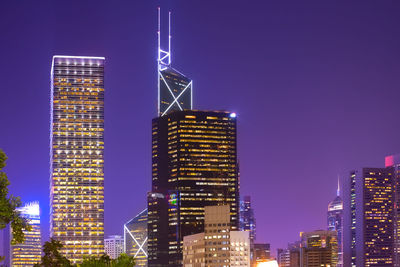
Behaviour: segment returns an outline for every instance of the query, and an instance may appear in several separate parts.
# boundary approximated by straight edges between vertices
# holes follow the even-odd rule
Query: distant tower
[[[245,196],[243,200],[240,201],[240,213],[239,230],[242,231],[249,231],[250,233],[250,238],[253,243],[256,237],[256,223],[254,215],[254,211],[251,206],[251,197],[249,196]]]
[[[161,23],[160,8],[158,8],[158,112],[159,116],[163,116],[173,111],[180,111],[192,109],[192,80],[187,77],[175,69],[171,67],[171,11],[169,14],[168,21],[169,19],[168,46],[168,50],[161,49]]]
[[[15,267],[18,266],[24,266],[28,267],[33,265],[41,261],[41,254],[42,250],[41,245],[40,215],[39,202],[30,202],[24,206],[16,209],[20,212],[21,216],[27,219],[29,224],[33,228],[29,231],[23,230],[25,237],[24,243],[11,246],[11,266]]]
[[[338,262],[337,266],[342,267],[343,265],[343,248],[342,244],[343,234],[343,202],[341,197],[340,196],[340,190],[339,177],[338,180],[338,185],[336,198],[333,201],[329,203],[328,207],[327,218],[327,227],[329,231],[337,231],[338,245]]]

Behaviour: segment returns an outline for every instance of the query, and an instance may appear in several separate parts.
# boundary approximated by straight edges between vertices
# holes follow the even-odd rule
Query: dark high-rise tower
[[[349,180],[345,182],[344,207],[344,227],[343,232],[344,262],[344,266],[355,266],[376,267],[393,266],[394,236],[394,188],[393,179],[394,169],[390,167],[388,168],[364,168],[350,172]]]
[[[204,232],[204,207],[229,203],[230,209],[231,230],[238,230],[238,209],[239,201],[236,133],[236,114],[227,112],[186,110],[173,112],[164,116],[153,119],[152,128],[152,191],[149,195],[148,212],[148,228],[149,238],[148,242],[149,266],[182,266],[182,244],[184,236]]]
[[[158,9],[158,112],[159,116],[163,116],[173,111],[180,111],[192,109],[192,81],[184,75],[171,66],[171,31],[170,22],[171,13],[169,12],[168,50],[161,49],[161,40],[160,9]]]
[[[393,155],[385,157],[385,167],[389,168],[393,168],[394,174],[393,172],[394,194],[394,221],[393,219],[394,226],[394,262],[393,266],[400,267],[400,154],[396,154],[398,155]]]

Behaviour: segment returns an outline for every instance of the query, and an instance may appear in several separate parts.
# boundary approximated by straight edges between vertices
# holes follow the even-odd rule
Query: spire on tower
[[[340,196],[340,178],[338,174],[338,183],[337,192],[337,196]]]
[[[171,41],[172,37],[171,32],[171,12],[168,12],[168,44],[165,44],[167,49],[162,49],[161,34],[161,10],[158,6],[158,30],[157,34],[158,40],[158,53],[157,57],[158,79],[158,112],[159,116],[163,116],[171,112],[176,111],[191,110],[193,102],[192,95],[192,80],[171,66]]]
[[[157,31],[158,37],[158,66],[159,70],[163,70],[170,66],[171,64],[171,37],[172,39],[171,32],[171,12],[169,12],[168,17],[168,50],[163,50],[161,47],[161,11],[159,6],[158,8],[158,33]]]

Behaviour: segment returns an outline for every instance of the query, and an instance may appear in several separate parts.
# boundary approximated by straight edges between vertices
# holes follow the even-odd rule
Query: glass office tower
[[[400,154],[396,154],[398,155],[393,155],[385,157],[385,167],[389,168],[393,168],[394,172],[393,174],[394,190],[394,217],[395,215],[394,222],[394,267],[400,267]]]
[[[26,267],[33,266],[41,261],[41,256],[42,250],[41,241],[40,218],[40,211],[38,202],[30,202],[24,206],[16,209],[20,212],[21,216],[27,219],[29,224],[33,228],[29,231],[23,230],[25,237],[24,243],[11,246],[11,267]]]
[[[346,211],[344,219],[345,223],[344,232],[344,255],[345,257],[344,266],[355,266],[376,267],[393,266],[394,260],[394,188],[393,179],[394,169],[390,167],[388,168],[364,168],[350,172],[350,178],[347,182],[346,196],[344,211]]]
[[[135,262],[137,266],[147,266],[147,254],[148,256],[147,247],[147,242],[148,238],[147,231],[147,221],[148,216],[147,209],[145,209],[125,224],[124,225],[124,252],[129,255],[135,257]]]
[[[153,119],[152,128],[153,133],[152,144],[152,192],[149,196],[148,210],[149,214],[149,239],[148,243],[149,257],[149,266],[182,266],[182,244],[184,236],[204,232],[204,207],[222,204],[228,204],[230,208],[230,220],[231,230],[237,230],[239,222],[238,214],[239,201],[236,131],[236,114],[227,112],[186,110],[173,112],[164,116]]]
[[[63,243],[62,253],[74,263],[81,261],[84,256],[100,256],[104,254],[104,57],[97,57],[53,56],[51,72],[51,119],[50,154],[51,158],[50,167],[50,206],[50,228],[52,237]]]
[[[159,111],[160,117],[171,112],[176,111],[188,110],[192,109],[192,81],[188,78],[176,70],[169,66],[164,69],[160,66],[159,73],[159,98],[160,96],[159,105]]]

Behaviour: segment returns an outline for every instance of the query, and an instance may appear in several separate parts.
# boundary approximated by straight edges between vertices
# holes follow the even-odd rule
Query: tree
[[[10,183],[5,172],[1,170],[6,166],[7,157],[3,150],[0,149],[0,230],[5,228],[9,224],[11,224],[12,233],[12,237],[11,244],[16,244],[25,242],[25,238],[23,230],[30,231],[31,227],[28,222],[26,218],[22,217],[17,210],[18,207],[21,207],[22,203],[19,197],[15,197],[12,195],[8,196],[9,191],[8,187]],[[0,263],[4,258],[5,257],[0,257]]]
[[[77,265],[80,267],[105,267],[112,266],[110,265],[112,261],[110,257],[107,255],[105,254],[100,257],[101,258],[91,257],[85,258],[82,263],[82,264]]]
[[[40,264],[36,264],[35,267],[68,267],[72,266],[70,262],[66,257],[61,255],[60,251],[59,251],[63,246],[60,241],[54,240],[56,239],[51,238],[51,240],[46,242],[45,243],[43,247],[44,256],[42,256],[41,260],[42,260]]]
[[[107,255],[103,255],[99,258],[93,257],[85,258],[82,264],[78,264],[78,267],[131,267],[135,266],[135,261],[133,257],[128,255],[124,253],[123,253],[116,259],[112,259]]]
[[[116,267],[131,267],[135,266],[135,261],[134,257],[130,256],[129,257],[126,253],[122,253],[115,261],[114,265],[111,266]]]

